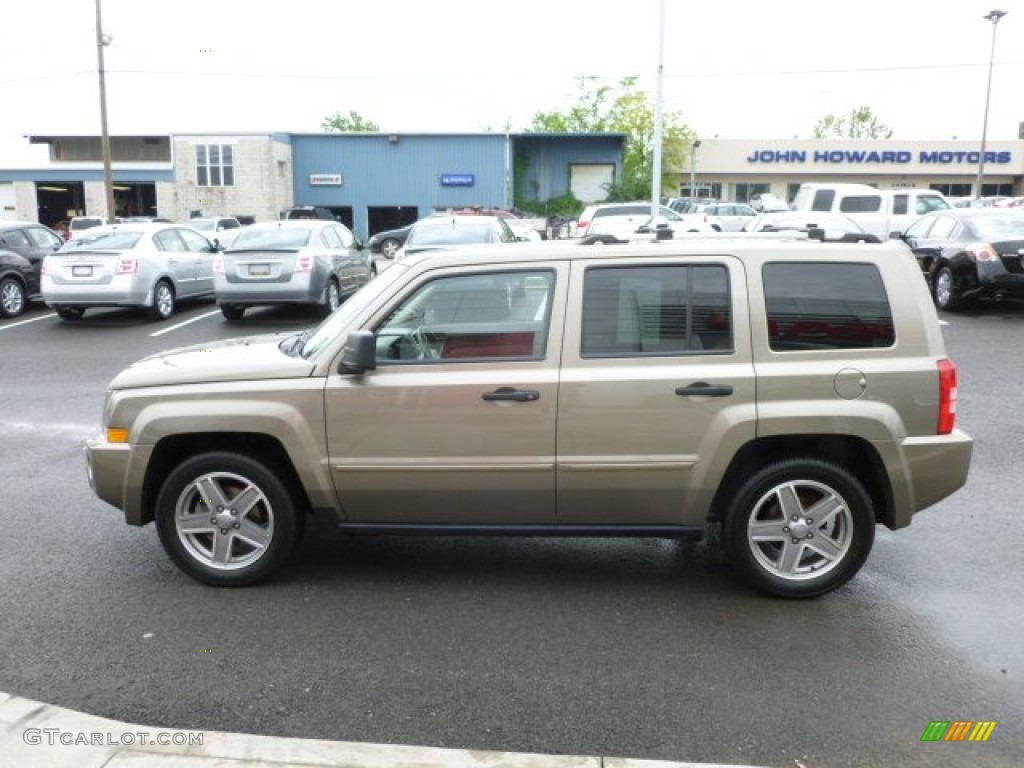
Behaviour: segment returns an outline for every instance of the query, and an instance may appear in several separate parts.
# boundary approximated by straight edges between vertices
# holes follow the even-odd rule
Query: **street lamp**
[[[984,173],[989,108],[996,34],[996,29],[999,21],[1009,12],[1001,10],[993,10],[983,17],[992,23],[992,35],[990,55],[988,69],[988,75],[984,114],[976,188],[976,198],[982,197],[982,188]]]
[[[692,142],[691,149],[690,182],[690,198],[698,198],[695,185],[696,172],[696,160],[697,150],[701,145],[701,141],[697,139]]]
[[[101,143],[105,186],[106,214],[108,223],[114,223],[116,215],[114,196],[111,151],[107,117],[104,58],[104,49],[111,41],[110,37],[103,33],[101,10],[101,0],[96,0],[96,36],[100,106],[101,128]]]

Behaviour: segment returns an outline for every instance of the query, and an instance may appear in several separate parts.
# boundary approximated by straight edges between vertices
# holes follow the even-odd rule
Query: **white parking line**
[[[56,317],[56,313],[49,313],[51,314],[42,315],[37,317],[15,322],[6,325],[0,326],[0,331],[6,330],[12,328],[29,323],[44,319]]]
[[[149,334],[150,337],[157,337],[203,319],[220,313],[220,310],[218,309],[203,314],[160,330]]]

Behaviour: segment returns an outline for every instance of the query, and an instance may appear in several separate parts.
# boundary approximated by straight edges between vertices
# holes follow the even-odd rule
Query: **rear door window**
[[[587,358],[682,355],[709,350],[727,352],[732,350],[731,311],[727,269],[723,264],[621,267],[595,267],[587,270],[584,283],[581,356]]]

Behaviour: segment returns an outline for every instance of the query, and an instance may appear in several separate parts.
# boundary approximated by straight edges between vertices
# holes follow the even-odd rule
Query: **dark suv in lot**
[[[901,242],[840,244],[785,238],[758,240],[718,237],[600,246],[555,243],[479,246],[409,255],[381,273],[315,329],[303,334],[224,341],[157,354],[126,369],[109,385],[101,435],[87,444],[89,475],[99,497],[122,510],[129,525],[155,524],[164,548],[181,569],[209,585],[242,585],[270,577],[288,560],[308,518],[350,535],[398,533],[689,537],[717,530],[733,563],[749,584],[787,598],[818,596],[846,583],[866,562],[878,524],[897,530],[966,483],[973,440],[955,427],[957,371],[945,352],[940,324],[913,255]]]

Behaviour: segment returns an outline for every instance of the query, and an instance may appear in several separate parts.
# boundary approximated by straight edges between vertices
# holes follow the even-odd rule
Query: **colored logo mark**
[[[930,721],[923,733],[920,740],[924,742],[951,741],[961,742],[966,741],[981,742],[988,741],[997,724],[997,721]]]

